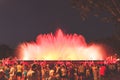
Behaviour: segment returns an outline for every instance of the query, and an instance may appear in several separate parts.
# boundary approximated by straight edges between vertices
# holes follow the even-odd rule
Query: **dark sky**
[[[26,41],[30,41],[35,39],[38,34],[43,33],[56,32],[54,31],[58,28],[64,29],[65,33],[75,33],[84,35],[87,41],[92,40],[108,37],[112,35],[114,30],[114,26],[111,24],[100,22],[99,18],[96,18],[92,16],[89,17],[88,20],[84,21],[83,22],[80,18],[79,10],[78,12],[75,8],[72,8],[72,6],[70,2],[70,0],[0,0],[0,44],[6,44],[10,46],[11,47],[15,47],[21,42]]]

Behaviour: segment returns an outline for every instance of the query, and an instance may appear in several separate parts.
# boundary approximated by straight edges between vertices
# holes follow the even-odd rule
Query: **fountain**
[[[82,35],[74,34],[66,34],[60,29],[59,28],[56,32],[56,33],[41,34],[37,36],[36,41],[26,42],[22,42],[24,43],[19,44],[16,51],[17,51],[18,58],[22,60],[104,60],[105,58],[106,51],[103,48],[103,47],[97,44],[91,44],[91,45],[86,43],[85,39]]]

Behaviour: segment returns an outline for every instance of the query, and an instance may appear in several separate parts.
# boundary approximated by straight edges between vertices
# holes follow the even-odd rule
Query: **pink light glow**
[[[104,53],[105,54],[106,54],[103,48],[102,47],[102,46],[96,44],[88,45],[85,40],[83,36],[82,35],[74,34],[67,34],[63,33],[61,29],[60,29],[56,31],[55,35],[51,33],[47,34],[42,34],[38,35],[35,42],[34,41],[32,42],[24,42],[19,45],[18,46],[17,51],[19,59],[26,60],[103,60],[105,57]]]

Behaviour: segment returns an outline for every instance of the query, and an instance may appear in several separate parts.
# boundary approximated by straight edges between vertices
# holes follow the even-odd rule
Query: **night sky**
[[[60,28],[66,33],[73,33],[82,34],[86,39],[86,41],[89,41],[104,38],[112,36],[114,33],[114,25],[113,25],[109,23],[105,23],[101,22],[99,18],[93,17],[92,15],[88,17],[89,18],[85,21],[82,21],[80,17],[80,14],[78,10],[72,7],[70,0],[0,0],[0,44],[6,44],[10,46],[11,47],[16,47],[19,43],[27,41],[35,40],[36,36],[41,33],[43,34],[46,33],[55,32],[56,30],[56,29]]]

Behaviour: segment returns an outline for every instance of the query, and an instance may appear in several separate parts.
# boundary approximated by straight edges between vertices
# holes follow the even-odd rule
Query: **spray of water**
[[[24,42],[19,45],[18,44],[17,50],[17,54],[19,58],[19,59],[26,60],[103,60],[105,57],[105,52],[103,48],[99,45],[95,44],[88,45],[85,40],[83,36],[82,35],[74,34],[68,34],[62,33],[64,32],[60,29],[58,29],[55,34],[50,33],[46,34],[41,34],[37,36],[36,41],[26,42]]]

